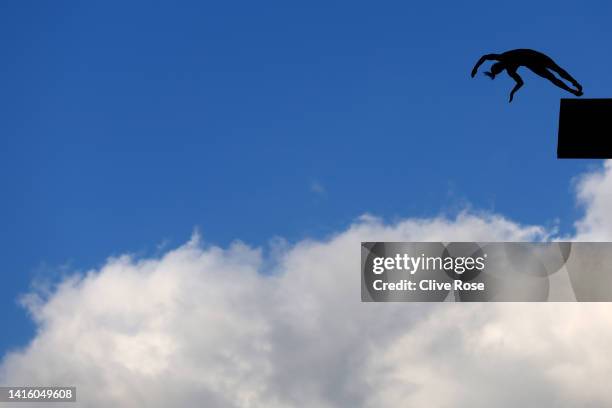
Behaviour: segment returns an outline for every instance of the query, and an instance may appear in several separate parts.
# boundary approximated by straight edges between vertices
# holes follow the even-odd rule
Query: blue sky
[[[101,264],[109,256],[127,252],[154,253],[161,244],[176,246],[186,241],[196,226],[207,242],[224,245],[236,239],[264,247],[276,235],[293,241],[307,237],[321,237],[345,227],[364,212],[390,219],[452,213],[467,207],[497,212],[522,223],[559,224],[561,231],[570,232],[579,213],[572,191],[572,177],[592,167],[597,161],[558,161],[555,157],[559,97],[572,97],[529,72],[522,72],[526,85],[509,105],[506,100],[513,82],[504,75],[492,82],[482,75],[470,80],[469,72],[480,54],[528,46],[548,53],[583,84],[586,97],[607,97],[612,92],[610,2],[537,2],[423,2],[308,2],[301,5],[285,2],[88,3],[3,2],[0,18],[1,73],[0,212],[2,259],[0,294],[0,318],[4,327],[0,351],[23,344],[34,330],[17,301],[35,279],[56,279],[63,271],[84,270]]]

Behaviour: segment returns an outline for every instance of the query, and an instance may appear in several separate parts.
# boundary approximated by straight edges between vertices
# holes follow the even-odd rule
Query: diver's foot
[[[573,94],[579,97],[583,95],[583,93],[581,89],[577,90],[572,91]]]

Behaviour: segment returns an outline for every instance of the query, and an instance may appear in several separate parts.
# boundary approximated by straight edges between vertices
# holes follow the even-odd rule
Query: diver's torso
[[[521,65],[529,67],[531,65],[546,66],[553,62],[552,59],[544,54],[534,50],[528,49],[515,49],[502,53],[500,60],[509,65],[513,65],[517,66]]]

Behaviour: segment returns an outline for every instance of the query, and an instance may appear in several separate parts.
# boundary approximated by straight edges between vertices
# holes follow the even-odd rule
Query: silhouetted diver
[[[512,102],[514,93],[520,89],[524,83],[521,77],[517,74],[517,70],[520,66],[524,66],[528,68],[536,74],[547,79],[557,86],[577,96],[583,96],[582,86],[568,73],[554,62],[551,58],[544,54],[534,50],[528,49],[517,49],[498,54],[488,54],[481,57],[474,67],[471,73],[472,79],[476,74],[479,67],[487,60],[499,61],[491,66],[490,72],[484,73],[492,79],[505,69],[510,77],[514,79],[516,83],[510,94],[509,102]],[[556,72],[560,76],[573,84],[576,90],[569,87],[548,70]]]

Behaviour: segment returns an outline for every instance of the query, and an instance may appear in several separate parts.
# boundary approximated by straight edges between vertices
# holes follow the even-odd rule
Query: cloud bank
[[[589,241],[607,241],[612,240],[612,197],[612,160],[605,161],[603,170],[591,172],[584,175],[578,179],[577,188],[577,194],[578,202],[585,207],[585,214],[583,218],[576,223],[577,235],[575,239]]]
[[[278,250],[270,260],[261,250],[238,242],[225,249],[203,244],[196,235],[184,245],[158,257],[142,259],[126,256],[110,259],[100,269],[66,279],[51,294],[30,293],[23,301],[39,329],[26,348],[6,354],[0,367],[0,383],[8,385],[77,385],[79,406],[94,407],[194,407],[376,407],[425,406],[429,407],[612,406],[608,383],[612,360],[604,358],[612,341],[612,306],[605,304],[376,304],[360,302],[359,245],[362,240],[395,241],[524,241],[554,239],[554,232],[540,226],[522,225],[495,214],[463,213],[454,218],[408,219],[390,225],[365,215],[346,230],[324,240],[305,240]],[[612,238],[612,218],[606,210],[612,206],[612,165],[608,161],[603,168],[582,177],[577,184],[577,197],[586,214],[576,223],[578,240],[603,240]]]

